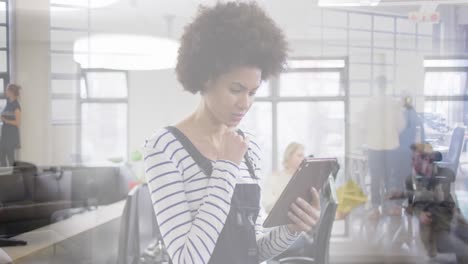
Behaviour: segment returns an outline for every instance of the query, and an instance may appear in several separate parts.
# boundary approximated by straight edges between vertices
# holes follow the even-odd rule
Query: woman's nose
[[[247,94],[242,94],[239,98],[238,97],[237,106],[243,110],[244,110],[248,109],[251,103],[251,99],[249,95]]]

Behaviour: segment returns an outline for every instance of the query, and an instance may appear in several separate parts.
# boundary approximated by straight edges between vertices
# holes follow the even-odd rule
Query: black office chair
[[[284,264],[329,264],[329,246],[333,224],[334,222],[337,206],[338,205],[335,186],[333,177],[330,176],[328,183],[324,188],[322,192],[324,198],[322,215],[319,223],[317,227],[317,231],[314,236],[313,243],[309,244],[310,248],[306,250],[304,256],[285,257],[279,260],[279,263]]]
[[[129,192],[121,220],[121,225],[119,239],[119,254],[117,264],[131,264],[145,262],[140,258],[148,248],[154,248],[156,242],[160,239],[159,230],[153,208],[149,191],[147,184],[143,184],[135,187]]]

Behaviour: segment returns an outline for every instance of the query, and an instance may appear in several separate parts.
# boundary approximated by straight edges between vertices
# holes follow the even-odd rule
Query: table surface
[[[24,233],[12,238],[24,240],[29,243],[25,246],[5,247],[1,249],[14,261],[18,261],[18,260],[54,245],[60,242],[109,222],[120,217],[123,211],[125,203],[125,200],[123,200],[109,205],[101,206],[94,210],[84,212],[73,216],[65,220]]]

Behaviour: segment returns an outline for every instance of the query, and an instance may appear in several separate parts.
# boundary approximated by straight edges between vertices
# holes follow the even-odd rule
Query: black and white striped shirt
[[[260,147],[253,141],[253,136],[247,133],[250,139],[248,153],[255,171],[256,179],[252,178],[244,160],[239,167],[230,161],[222,160],[212,161],[213,169],[212,175],[206,175],[196,163],[177,139],[165,128],[156,132],[146,143],[144,149],[145,174],[150,190],[155,212],[162,236],[168,252],[174,264],[183,263],[208,263],[230,210],[230,203],[236,184],[260,184]],[[260,261],[264,261],[273,257],[284,251],[296,240],[297,236],[291,234],[285,226],[274,228],[265,233],[262,227],[263,221],[263,210],[261,210],[256,222],[256,235]]]

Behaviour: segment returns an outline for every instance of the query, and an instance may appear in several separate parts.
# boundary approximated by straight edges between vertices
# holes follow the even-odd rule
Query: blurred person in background
[[[399,157],[398,165],[396,169],[395,177],[398,178],[398,182],[404,183],[406,177],[412,173],[412,155],[411,146],[416,143],[424,143],[425,138],[424,125],[422,120],[414,108],[413,103],[412,97],[406,92],[404,92],[402,97],[403,113],[404,120],[405,124],[403,129],[400,133],[399,138],[400,145],[398,159]],[[398,187],[402,189],[404,188],[403,184]]]
[[[412,171],[406,179],[405,184],[405,191],[392,193],[390,199],[408,198],[408,202],[407,213],[411,214],[417,217],[419,221],[419,231],[421,240],[430,258],[435,258],[438,252],[446,252],[455,253],[458,263],[468,264],[468,250],[467,237],[468,227],[465,219],[460,213],[450,192],[450,183],[448,179],[454,178],[454,172],[447,168],[438,167],[434,161],[441,161],[442,155],[438,152],[434,152],[431,145],[427,144],[413,144],[410,148],[412,152]]]
[[[398,162],[399,136],[404,127],[404,120],[402,112],[401,104],[391,96],[386,95],[387,83],[387,78],[379,75],[376,79],[377,90],[375,95],[371,97],[367,106],[364,117],[366,145],[368,153],[368,162],[369,172],[371,179],[371,199],[372,207],[371,211],[368,215],[370,219],[378,219],[380,215],[380,209],[385,210],[381,207],[383,204],[382,193],[388,192],[395,189],[400,190],[402,189],[397,187],[403,184],[394,176],[399,163]]]
[[[1,132],[0,145],[0,166],[13,166],[14,162],[15,150],[20,147],[20,141],[19,130],[21,118],[21,108],[18,99],[20,92],[21,86],[14,84],[9,84],[5,90],[5,94],[7,98],[7,103],[5,107],[1,113],[1,119],[3,123]]]
[[[291,142],[286,148],[283,155],[283,159],[282,163],[283,167],[280,171],[275,172],[270,176],[266,180],[263,190],[263,204],[265,209],[267,213],[269,213],[277,200],[293,175],[305,157],[304,151],[305,151],[304,145],[296,142]]]

